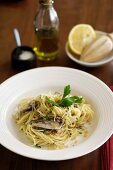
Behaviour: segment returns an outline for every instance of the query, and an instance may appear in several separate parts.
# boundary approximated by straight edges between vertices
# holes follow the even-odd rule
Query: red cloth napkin
[[[101,169],[104,170],[113,170],[113,134],[108,141],[101,147],[101,167],[102,165]],[[110,87],[113,92],[113,86]]]

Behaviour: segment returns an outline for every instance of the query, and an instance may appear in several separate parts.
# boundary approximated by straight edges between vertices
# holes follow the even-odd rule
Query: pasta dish
[[[52,149],[59,149],[63,148],[68,147],[68,145],[69,141],[73,141],[73,143],[77,143],[77,137],[79,136],[86,137],[88,134],[88,130],[85,124],[89,124],[93,118],[94,112],[92,109],[90,104],[86,102],[86,100],[81,96],[74,96],[70,94],[71,90],[70,89],[70,85],[68,85],[64,87],[64,92],[63,94],[56,92],[54,93],[42,94],[34,98],[28,98],[21,100],[19,104],[18,105],[18,111],[14,114],[14,118],[16,122],[19,126],[20,128],[32,142],[34,146],[40,147],[44,147]]]

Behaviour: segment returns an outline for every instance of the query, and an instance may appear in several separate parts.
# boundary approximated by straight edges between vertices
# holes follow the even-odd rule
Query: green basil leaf
[[[74,103],[81,103],[83,98],[82,96],[73,96],[74,98]]]
[[[71,85],[68,85],[64,87],[64,91],[63,98],[64,98],[68,95],[69,95],[71,91],[70,86]]]
[[[65,107],[71,106],[74,102],[74,98],[72,97],[66,97],[68,98],[63,98],[61,101],[61,105]]]
[[[74,96],[70,97],[62,98],[60,105],[66,107],[70,106],[75,103],[81,103],[82,101],[82,96]]]
[[[52,100],[48,97],[46,95],[46,101],[52,105],[54,106],[61,107],[59,106],[63,107],[67,107],[70,106],[75,103],[81,103],[83,98],[82,96],[77,96],[65,97],[69,95],[71,91],[70,86],[71,85],[68,85],[64,87],[64,91],[63,96],[61,100],[56,102]]]

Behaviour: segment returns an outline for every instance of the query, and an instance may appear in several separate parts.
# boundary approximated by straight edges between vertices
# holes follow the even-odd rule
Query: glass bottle
[[[38,11],[35,17],[34,23],[35,29],[35,44],[34,51],[35,51],[38,58],[38,59],[43,60],[52,60],[58,56],[59,52],[59,48],[58,44],[59,40],[59,20],[56,12],[53,6],[53,1],[51,0],[39,0],[39,4],[40,4]]]

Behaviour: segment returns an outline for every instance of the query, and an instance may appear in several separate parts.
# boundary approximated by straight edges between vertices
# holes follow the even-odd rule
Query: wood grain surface
[[[37,67],[50,66],[62,66],[74,68],[82,70],[90,73],[94,75],[106,83],[108,86],[113,85],[113,61],[103,66],[95,68],[87,68],[79,65],[70,60],[66,54],[65,49],[65,44],[67,40],[70,29],[75,25],[81,23],[86,23],[91,25],[97,30],[108,32],[113,32],[113,0],[56,0],[54,5],[59,17],[60,23],[60,55],[55,60],[47,62],[37,61]],[[16,43],[13,34],[13,29],[14,27],[18,28],[20,33],[21,39],[23,45],[27,45],[33,47],[34,45],[34,33],[33,20],[38,7],[38,0],[15,0],[17,1],[0,0],[0,84],[8,78],[18,73],[18,71],[14,70],[11,66],[11,56],[12,50],[16,47]],[[101,170],[100,155],[100,148],[86,155],[79,158],[74,159],[65,161],[51,162],[30,159],[16,154],[8,150],[0,145],[0,170],[61,170]]]

